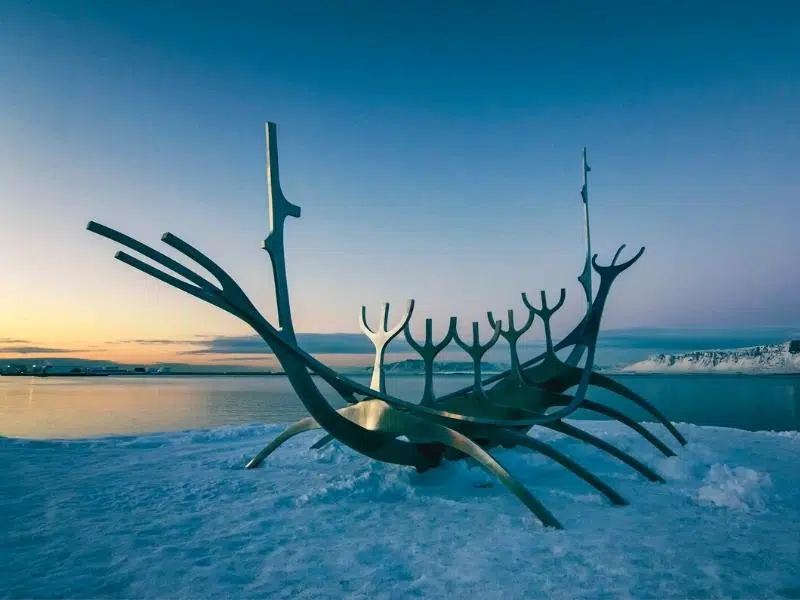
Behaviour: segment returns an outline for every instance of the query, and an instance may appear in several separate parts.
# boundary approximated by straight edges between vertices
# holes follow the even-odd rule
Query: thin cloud
[[[235,358],[234,360],[244,362],[261,362],[268,366],[269,362],[269,355],[265,355],[263,356],[240,356]],[[211,362],[223,362],[233,360],[229,355],[224,357],[212,357],[208,359]]]
[[[38,346],[0,346],[0,352],[22,354],[58,354],[82,352],[86,350],[82,349],[70,349],[54,348]]]
[[[704,331],[691,330],[643,329],[623,329],[602,331],[597,345],[604,348],[647,349],[655,348],[668,349],[686,349],[716,347],[738,347],[786,340],[793,333],[792,328],[779,328],[758,330]],[[238,356],[237,360],[260,360],[260,356],[272,356],[273,352],[259,336],[219,336],[197,335],[191,339],[133,339],[107,343],[121,343],[172,346],[182,345],[191,347],[176,354],[197,356],[216,355]],[[299,347],[312,354],[371,355],[375,348],[367,337],[359,333],[301,333],[297,335]],[[413,351],[401,335],[391,342],[388,353],[408,353]],[[519,349],[539,351],[544,347],[544,340],[534,338],[520,341]],[[507,347],[504,341],[500,340],[495,348]],[[260,355],[245,359],[243,355]],[[458,350],[454,343],[449,349]]]
[[[0,344],[27,344],[32,343],[28,340],[10,338],[0,338]]]
[[[106,341],[105,344],[126,344],[149,345],[195,345],[201,343],[203,343],[197,339],[122,339],[124,340]]]
[[[311,333],[297,334],[299,347],[312,354],[370,354],[374,352],[374,347],[368,338],[361,334],[353,333],[335,333],[329,334]],[[202,348],[180,352],[185,355],[224,354],[232,355],[243,354],[256,354],[273,355],[272,349],[258,336],[239,336],[237,337],[219,337],[198,343]],[[403,338],[396,338],[389,348],[389,352],[408,352],[410,348]]]

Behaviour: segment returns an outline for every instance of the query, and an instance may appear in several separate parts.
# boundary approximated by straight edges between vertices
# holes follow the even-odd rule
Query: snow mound
[[[760,374],[777,374],[800,373],[800,352],[797,348],[797,342],[787,342],[782,344],[764,345],[732,350],[713,350],[674,354],[659,354],[619,369],[618,373],[737,373]]]
[[[731,468],[723,464],[715,464],[710,468],[703,485],[698,491],[698,499],[702,502],[707,502],[717,506],[746,511],[753,509],[762,511],[765,507],[764,491],[771,486],[771,480],[768,474],[764,474],[749,468],[741,467]]]
[[[7,598],[392,598],[774,598],[793,594],[800,586],[800,490],[796,471],[800,434],[756,432],[678,424],[690,443],[682,449],[657,425],[646,424],[678,452],[666,459],[637,434],[615,422],[572,422],[637,457],[665,476],[666,484],[651,483],[607,454],[545,429],[532,434],[586,466],[631,502],[615,508],[585,483],[546,457],[520,449],[491,451],[495,456],[564,523],[565,531],[545,530],[501,484],[464,460],[421,474],[407,468],[375,462],[334,443],[317,452],[308,449],[321,433],[298,436],[277,450],[258,470],[244,471],[245,461],[283,429],[279,426],[245,426],[164,434],[46,442],[0,439],[0,597]]]

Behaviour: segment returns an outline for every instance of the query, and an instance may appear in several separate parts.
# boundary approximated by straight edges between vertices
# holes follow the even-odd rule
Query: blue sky
[[[114,245],[83,230],[90,218],[155,244],[166,229],[197,245],[232,273],[270,318],[274,313],[269,261],[259,246],[266,233],[263,121],[278,122],[282,184],[288,198],[303,208],[303,218],[287,224],[287,253],[296,327],[300,332],[357,332],[359,307],[364,303],[375,320],[385,300],[400,312],[408,296],[417,299],[416,332],[430,316],[438,332],[457,314],[464,332],[488,310],[523,309],[518,293],[567,287],[567,304],[555,320],[556,332],[569,330],[584,307],[577,282],[583,251],[580,199],[580,150],[586,144],[592,168],[590,192],[594,246],[606,263],[619,243],[648,247],[643,259],[616,283],[603,325],[608,328],[756,327],[800,324],[800,276],[796,244],[800,207],[796,162],[800,151],[800,6],[794,3],[628,2],[429,3],[425,2],[76,2],[7,2],[0,9],[0,208],[0,232],[9,250],[0,254],[5,290],[0,296],[0,335],[42,347],[96,349],[122,356],[175,352],[171,344],[125,344],[134,340],[248,335],[246,326],[113,260]]]

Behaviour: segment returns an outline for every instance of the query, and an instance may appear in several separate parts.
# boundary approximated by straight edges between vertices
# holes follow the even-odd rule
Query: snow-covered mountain
[[[780,344],[764,345],[738,349],[698,351],[678,354],[659,354],[621,368],[616,372],[625,373],[767,373],[773,374],[784,373],[800,373],[800,339]]]

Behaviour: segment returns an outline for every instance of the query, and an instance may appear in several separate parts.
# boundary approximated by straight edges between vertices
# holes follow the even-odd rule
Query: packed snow
[[[757,346],[732,350],[717,350],[699,351],[677,354],[659,354],[619,369],[618,373],[733,373],[756,374],[779,374],[800,373],[800,349],[795,350],[797,342],[788,342],[780,344]]]
[[[631,501],[629,506],[617,508],[559,465],[539,455],[517,449],[494,451],[499,460],[564,523],[563,532],[544,528],[503,486],[463,460],[420,475],[411,469],[378,463],[333,443],[319,452],[308,449],[320,433],[298,436],[279,449],[256,471],[242,468],[248,458],[283,428],[279,426],[242,426],[166,434],[63,441],[28,441],[0,438],[0,531],[0,596],[7,598],[369,598],[664,598],[711,597],[767,598],[800,596],[800,483],[797,470],[800,434],[744,431],[679,424],[690,444],[667,459],[636,434],[616,423],[579,421],[580,425],[645,461],[668,479],[666,484],[650,483],[615,459],[558,434],[536,430],[534,434],[587,466]],[[648,425],[667,442],[664,428]]]

